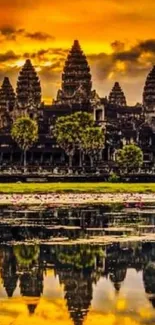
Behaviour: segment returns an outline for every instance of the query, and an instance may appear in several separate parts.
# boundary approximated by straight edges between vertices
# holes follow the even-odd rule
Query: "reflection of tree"
[[[38,259],[39,253],[39,248],[38,246],[30,245],[18,245],[14,247],[14,253],[16,257],[17,261],[19,265],[27,266],[31,265],[34,261]]]
[[[71,266],[78,270],[82,269],[93,268],[96,263],[97,260],[101,259],[105,256],[102,248],[93,246],[83,245],[78,245],[73,247],[71,246],[63,246],[57,247],[56,252],[56,258],[59,263],[63,265],[70,266]]]

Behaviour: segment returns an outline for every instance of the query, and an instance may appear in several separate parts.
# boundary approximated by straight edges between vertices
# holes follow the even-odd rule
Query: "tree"
[[[34,121],[27,116],[26,117],[22,117],[17,119],[13,125],[11,132],[11,135],[12,137],[21,149],[22,151],[23,149],[24,157],[24,172],[26,168],[26,156],[27,150],[31,148],[34,143],[38,140],[38,126],[36,121]]]
[[[118,164],[121,170],[123,170],[129,173],[141,167],[143,163],[143,155],[142,151],[138,146],[134,144],[129,144],[131,145],[126,145],[121,149],[117,151],[116,158]]]
[[[99,127],[87,127],[83,132],[82,140],[82,144],[81,146],[84,152],[85,153],[89,155],[91,163],[91,167],[93,167],[94,159],[97,156],[98,152],[104,148],[104,144],[105,138],[103,129],[102,129]]]
[[[36,245],[18,245],[14,246],[14,253],[16,257],[18,264],[24,266],[29,266],[35,261],[38,259],[40,251],[38,246]]]
[[[66,153],[69,157],[69,166],[72,167],[72,160],[76,150],[80,150],[80,167],[82,164],[82,153],[87,153],[92,156],[95,152],[101,148],[101,141],[103,149],[103,142],[102,132],[100,128],[95,126],[92,115],[86,112],[77,112],[68,116],[58,118],[54,127],[53,133],[56,138],[56,140],[60,147],[63,148]]]
[[[70,116],[65,116],[67,117],[61,117],[57,119],[54,129],[53,133],[56,138],[56,140],[60,147],[65,151],[69,158],[69,167],[72,167],[72,161],[75,151],[77,143],[77,136],[78,122],[74,121],[74,123],[70,118]]]

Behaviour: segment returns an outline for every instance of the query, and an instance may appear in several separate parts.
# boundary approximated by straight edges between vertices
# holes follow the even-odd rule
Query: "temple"
[[[126,99],[124,94],[118,82],[117,82],[114,84],[114,88],[113,86],[111,93],[110,91],[109,99],[109,103],[112,104],[119,106],[127,106]]]
[[[117,81],[110,92],[109,96],[105,97],[100,96],[93,88],[91,71],[87,58],[82,50],[78,40],[75,40],[67,56],[62,75],[60,88],[57,92],[56,97],[50,105],[46,105],[42,100],[41,82],[34,66],[30,59],[27,59],[19,74],[17,82],[16,94],[7,76],[5,77],[0,90],[0,166],[7,168],[22,166],[22,161],[23,157],[21,151],[11,137],[10,131],[13,123],[20,116],[28,115],[33,119],[37,120],[39,127],[39,137],[38,142],[28,151],[27,156],[28,166],[38,166],[42,168],[50,167],[51,169],[56,167],[65,168],[68,166],[68,158],[65,153],[58,145],[55,140],[51,135],[51,127],[55,122],[56,118],[79,111],[89,112],[93,116],[95,123],[105,129],[105,145],[96,164],[96,168],[102,172],[106,170],[111,170],[111,166],[115,167],[116,151],[126,144],[135,143],[140,146],[144,154],[144,167],[153,170],[155,158],[155,65],[148,74],[145,84],[141,103],[138,103],[133,106],[129,106],[125,95],[123,89]],[[73,168],[79,168],[78,151],[73,158]],[[84,165],[90,170],[90,163],[86,156],[86,160]]]
[[[66,306],[68,310],[68,315],[72,321],[72,325],[83,325],[93,306],[93,302],[96,296],[96,286],[100,287],[102,282],[106,283],[110,280],[113,285],[112,293],[122,296],[122,288],[125,281],[129,281],[128,273],[132,269],[134,272],[134,278],[140,270],[141,280],[141,287],[142,297],[147,298],[149,303],[155,308],[155,242],[145,242],[141,243],[139,241],[136,245],[133,243],[116,243],[113,245],[107,244],[107,246],[101,245],[92,247],[91,254],[87,246],[77,245],[73,251],[71,246],[60,245],[40,245],[37,257],[32,246],[26,245],[26,252],[23,245],[17,245],[15,248],[8,245],[3,245],[0,252],[1,257],[0,262],[0,268],[1,284],[4,291],[9,298],[13,297],[17,299],[17,297],[22,297],[21,301],[27,308],[29,315],[37,314],[37,309],[41,302],[41,296],[50,303],[56,303],[58,299],[62,299],[62,290]],[[61,291],[56,294],[57,282],[55,287],[46,284],[52,282],[51,271],[58,280],[61,287]],[[104,296],[107,285],[100,288],[100,291]],[[113,294],[109,304],[108,299],[108,307],[113,308]],[[48,271],[50,271],[49,281],[47,283],[48,275]],[[60,308],[61,304],[56,304],[57,308]],[[30,250],[32,254],[30,263]],[[21,313],[18,308],[16,312]]]

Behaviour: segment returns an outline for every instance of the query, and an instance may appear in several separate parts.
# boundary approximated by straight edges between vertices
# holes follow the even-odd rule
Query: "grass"
[[[0,193],[36,193],[155,193],[155,183],[130,184],[124,183],[10,183],[4,184],[6,183],[0,183]]]

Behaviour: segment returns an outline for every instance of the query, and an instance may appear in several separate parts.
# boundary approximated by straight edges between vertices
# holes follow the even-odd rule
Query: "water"
[[[10,208],[1,210],[0,251],[0,274],[1,278],[0,293],[0,325],[47,325],[51,324],[64,325],[96,325],[100,324],[121,325],[155,324],[155,242],[151,241],[124,242],[107,244],[84,244],[70,243],[69,238],[77,239],[79,235],[79,228],[82,229],[81,238],[92,237],[92,233],[87,229],[103,229],[104,236],[109,236],[113,229],[132,228],[138,232],[138,224],[144,232],[154,232],[154,212],[152,207],[137,209],[121,210],[98,207],[92,208],[86,207],[67,210],[62,208],[48,211],[14,211]],[[59,234],[61,238],[61,244],[52,241],[57,238]],[[93,230],[93,235],[97,240],[97,230]],[[112,229],[105,234],[105,229]]]
[[[115,205],[114,207],[106,206],[91,206],[68,208],[62,207],[42,210],[41,207],[35,208],[30,208],[26,210],[22,208],[17,208],[17,209],[9,207],[0,210],[0,241],[21,241],[37,239],[41,240],[50,241],[58,239],[58,238],[64,240],[75,239],[94,238],[99,236],[118,235],[118,236],[122,235],[127,236],[132,235],[151,234],[155,233],[155,207],[151,206],[142,206],[138,207],[134,205],[128,208]]]

